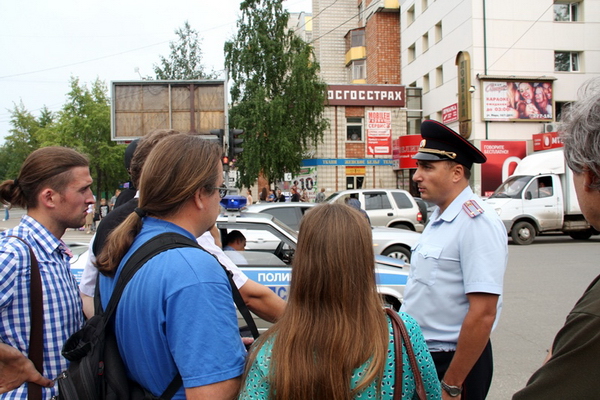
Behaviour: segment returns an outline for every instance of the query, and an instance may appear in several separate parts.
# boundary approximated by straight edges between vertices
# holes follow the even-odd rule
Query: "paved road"
[[[524,386],[531,375],[542,363],[556,333],[564,323],[566,316],[588,285],[600,272],[600,236],[595,236],[587,241],[576,241],[566,236],[547,236],[538,238],[530,246],[509,245],[509,263],[505,279],[505,293],[503,311],[498,327],[492,337],[495,365],[494,381],[488,399],[495,400],[509,399],[512,394]]]
[[[523,387],[530,376],[537,369],[544,359],[556,333],[563,324],[566,316],[593,278],[600,274],[600,236],[595,236],[587,241],[575,241],[566,236],[545,236],[536,239],[534,243],[528,246],[509,245],[509,263],[505,279],[505,289],[504,306],[499,325],[492,337],[495,365],[494,381],[488,399],[493,400],[509,400],[513,393]],[[87,235],[83,232],[69,229],[63,238],[67,242],[89,242],[91,235]],[[0,229],[14,227],[18,222],[24,210],[14,209],[11,213],[9,221],[0,221]]]

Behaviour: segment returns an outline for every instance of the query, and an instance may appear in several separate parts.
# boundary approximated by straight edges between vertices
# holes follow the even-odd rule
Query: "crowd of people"
[[[324,203],[307,212],[300,229],[288,299],[285,303],[273,291],[247,278],[222,250],[243,251],[246,238],[232,231],[224,239],[214,223],[220,211],[223,177],[219,146],[196,135],[160,130],[139,139],[131,153],[129,171],[136,190],[130,198],[107,213],[90,244],[90,257],[79,287],[69,269],[69,250],[61,240],[66,229],[82,227],[93,198],[88,158],[68,148],[49,147],[36,150],[25,160],[17,177],[0,183],[0,202],[27,209],[18,226],[0,234],[0,399],[27,399],[32,392],[47,400],[59,394],[54,381],[69,363],[60,353],[64,342],[95,312],[91,304],[98,284],[102,307],[106,306],[125,263],[144,243],[167,231],[199,242],[203,248],[185,247],[167,250],[149,259],[130,281],[115,313],[114,331],[128,377],[158,397],[179,373],[183,382],[173,399],[414,399],[486,399],[493,376],[493,356],[490,335],[498,322],[502,306],[503,280],[508,258],[507,235],[501,220],[468,186],[473,164],[486,162],[485,154],[457,133],[436,121],[424,121],[421,126],[422,141],[415,157],[415,181],[422,197],[437,206],[414,251],[401,311],[386,312],[376,289],[372,235],[368,221],[353,205]],[[597,395],[595,375],[600,337],[596,325],[600,319],[600,286],[597,278],[587,289],[553,343],[550,356],[514,399],[593,398]],[[562,131],[567,165],[573,172],[577,195],[584,215],[597,230],[600,224],[600,78],[587,84],[579,101],[563,113]],[[228,273],[251,311],[275,324],[246,350],[239,331]],[[29,311],[34,260],[39,267],[44,304],[42,365],[33,356]],[[268,201],[280,201],[281,190],[261,194]],[[535,97],[533,88],[523,88],[524,97]]]

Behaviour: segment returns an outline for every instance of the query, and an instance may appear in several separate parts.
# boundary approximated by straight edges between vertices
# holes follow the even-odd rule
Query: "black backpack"
[[[156,236],[145,243],[134,253],[123,267],[111,297],[104,312],[97,313],[85,323],[84,327],[69,338],[63,347],[62,355],[71,362],[68,369],[62,373],[57,380],[59,389],[59,400],[114,400],[171,399],[182,385],[182,378],[178,372],[161,396],[157,397],[142,387],[138,383],[127,378],[126,370],[119,352],[113,328],[113,316],[125,286],[134,275],[149,259],[166,250],[184,247],[196,247],[202,249],[197,242],[177,233],[168,232]],[[240,312],[243,316],[254,338],[258,338],[258,330],[237,288],[233,282],[230,272],[223,267],[226,272],[232,289],[235,302]]]

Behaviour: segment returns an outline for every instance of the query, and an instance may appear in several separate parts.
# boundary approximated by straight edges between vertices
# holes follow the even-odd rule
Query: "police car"
[[[249,278],[268,287],[283,299],[287,300],[292,272],[291,267],[297,243],[297,232],[267,213],[255,213],[240,211],[244,206],[246,201],[244,196],[225,196],[222,200],[222,204],[226,210],[217,219],[216,223],[223,239],[231,230],[239,230],[246,238],[246,246],[243,252],[224,251],[240,268]],[[384,256],[376,256],[375,261],[376,275],[378,290],[386,304],[398,310],[403,299],[403,294],[409,271],[409,265],[402,260]],[[74,251],[75,255],[71,260],[71,269],[79,283],[87,257],[87,244],[75,243],[69,245]],[[255,322],[262,332],[271,325],[254,315]],[[246,325],[239,313],[238,318],[241,325]]]
[[[292,229],[268,213],[255,213],[244,211],[240,211],[246,201],[243,196],[227,196],[221,201],[226,211],[218,217],[216,223],[223,239],[231,230],[239,230],[246,238],[245,252],[225,252],[240,268],[249,278],[268,287],[283,299],[287,300],[292,271],[291,265],[294,257],[298,237],[296,231]],[[375,267],[378,290],[382,296],[385,304],[398,310],[403,299],[403,294],[409,271],[410,265],[399,259],[377,255],[375,259]],[[254,318],[260,331],[269,325],[257,317]]]

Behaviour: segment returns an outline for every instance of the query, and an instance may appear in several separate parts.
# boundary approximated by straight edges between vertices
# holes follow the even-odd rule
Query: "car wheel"
[[[411,254],[410,250],[406,248],[399,245],[394,245],[385,249],[381,254],[392,258],[400,259],[408,263],[410,262],[410,258]]]
[[[535,229],[531,223],[525,221],[521,221],[514,225],[511,231],[511,236],[514,242],[519,245],[528,245],[532,243],[535,239],[536,233]]]
[[[390,226],[392,228],[408,230],[414,231],[414,229],[409,226],[410,225],[400,223],[398,224],[397,224]]]
[[[578,231],[569,233],[570,237],[576,240],[585,240],[589,239],[592,235],[593,233],[591,229],[587,229],[589,230],[582,231]]]

